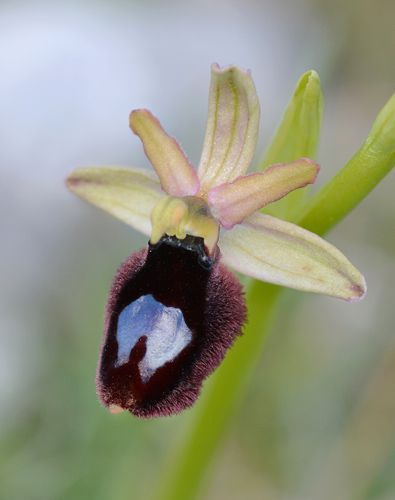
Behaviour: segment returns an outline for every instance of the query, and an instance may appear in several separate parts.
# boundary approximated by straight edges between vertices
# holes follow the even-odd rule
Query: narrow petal
[[[93,204],[101,208],[149,237],[151,232],[150,214],[154,206],[164,194],[160,187],[156,174],[145,169],[114,167],[95,167],[91,168],[80,168],[73,171],[68,178],[66,182],[71,191]]]
[[[208,194],[208,200],[214,215],[226,229],[231,229],[235,224],[239,224],[247,217],[268,204],[280,199],[292,191],[315,182],[320,166],[312,160],[302,158],[291,163],[274,165],[269,167],[262,173],[251,174],[241,177],[230,183],[223,184],[211,190]]]
[[[211,82],[209,97],[209,113],[202,155],[198,169],[198,173],[201,184],[201,191],[203,195],[216,186],[233,180],[240,176],[245,174],[251,162],[255,149],[258,131],[260,111],[258,98],[254,84],[249,71],[244,71],[236,66],[229,66],[221,68],[216,64],[212,64]]]
[[[146,155],[150,161],[157,173],[163,190],[169,195],[176,196],[181,196],[196,195],[199,190],[199,181],[195,170],[192,164],[188,160],[177,141],[166,133],[161,126],[159,122],[147,109],[134,110],[130,115],[130,126],[132,130],[142,141]]]
[[[354,301],[362,299],[366,292],[366,285],[363,277],[341,252],[324,240],[312,233],[295,225],[261,213],[256,213],[219,239],[219,244],[223,257],[222,261],[237,271],[260,280],[301,290],[324,294],[344,299],[348,301]]]

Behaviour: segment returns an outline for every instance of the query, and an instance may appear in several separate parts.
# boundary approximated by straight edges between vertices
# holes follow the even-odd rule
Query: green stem
[[[248,315],[248,323],[245,329],[245,335],[238,340],[235,348],[230,351],[221,366],[212,378],[208,387],[206,387],[196,408],[196,418],[188,429],[188,434],[183,436],[173,457],[159,482],[158,488],[153,498],[157,500],[190,500],[196,497],[204,480],[209,465],[230,422],[230,416],[235,414],[235,410],[241,403],[243,392],[253,376],[255,368],[260,358],[269,334],[271,326],[276,314],[282,288],[257,281],[252,281],[247,293]]]
[[[365,143],[357,153],[340,172],[307,202],[302,213],[297,222],[301,226],[320,235],[325,234],[336,225],[363,200],[392,168],[395,163],[395,156],[389,156],[384,162],[381,156],[374,157]]]
[[[325,186],[305,203],[303,210],[295,220],[301,226],[320,235],[325,234],[338,223],[361,202],[390,171],[395,166],[395,93],[379,114],[366,141],[358,151],[338,174],[333,177]]]

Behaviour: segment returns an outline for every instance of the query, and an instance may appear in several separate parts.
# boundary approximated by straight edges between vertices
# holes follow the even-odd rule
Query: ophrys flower
[[[281,198],[290,192],[314,182],[320,167],[311,160],[303,158],[291,163],[273,165],[261,173],[246,174],[255,150],[260,112],[257,94],[250,74],[235,66],[221,68],[214,63],[210,88],[208,121],[202,156],[196,172],[176,141],[164,131],[156,118],[147,110],[134,110],[130,116],[130,127],[140,138],[156,173],[144,169],[111,167],[77,169],[68,177],[68,186],[78,195],[99,206],[150,237],[149,246],[131,256],[119,269],[110,292],[105,325],[105,336],[97,375],[98,393],[103,403],[114,413],[129,409],[135,416],[150,417],[176,413],[192,405],[198,396],[203,380],[217,367],[241,330],[246,318],[246,309],[241,287],[236,278],[223,264],[257,279],[302,290],[321,293],[351,301],[361,299],[365,292],[365,280],[340,251],[316,235],[292,224],[259,212],[262,207]]]

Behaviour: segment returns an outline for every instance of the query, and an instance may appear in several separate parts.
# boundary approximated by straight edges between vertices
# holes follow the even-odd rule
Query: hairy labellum
[[[221,264],[219,250],[212,259],[206,254],[203,238],[188,236],[182,240],[169,236],[162,237],[158,243],[133,254],[121,265],[110,291],[105,324],[105,335],[97,375],[98,394],[103,404],[115,413],[127,409],[136,416],[146,418],[176,414],[193,405],[197,398],[203,381],[220,363],[241,330],[246,318],[246,308],[241,286],[236,277]]]

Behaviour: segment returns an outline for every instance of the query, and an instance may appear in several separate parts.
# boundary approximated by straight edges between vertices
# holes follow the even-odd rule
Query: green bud
[[[270,165],[278,163],[285,163],[292,162],[302,157],[315,159],[319,142],[324,104],[319,75],[312,70],[305,73],[298,82],[293,96],[287,107],[282,120],[262,161],[258,170],[263,170]],[[284,199],[277,202],[270,207],[270,213],[282,218],[288,218],[306,197],[307,189],[296,191]]]

